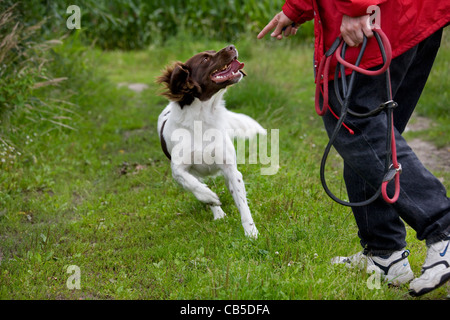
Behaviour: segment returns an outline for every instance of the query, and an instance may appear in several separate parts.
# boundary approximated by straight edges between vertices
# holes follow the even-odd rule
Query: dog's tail
[[[231,138],[237,137],[241,138],[250,139],[254,137],[258,134],[267,135],[267,130],[262,127],[257,121],[250,117],[244,114],[235,113],[231,111],[227,110],[227,120],[228,124],[227,126],[230,130],[228,131]]]

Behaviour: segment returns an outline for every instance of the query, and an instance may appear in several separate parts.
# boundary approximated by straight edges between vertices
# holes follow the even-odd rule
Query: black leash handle
[[[387,68],[385,72],[386,76],[386,88],[388,101],[382,104],[377,108],[367,113],[357,113],[349,109],[349,101],[354,87],[356,72],[358,71],[353,70],[350,76],[349,84],[347,84],[345,73],[345,68],[342,64],[338,62],[335,72],[335,78],[334,83],[335,93],[341,107],[341,114],[326,147],[321,161],[320,174],[321,183],[328,196],[336,202],[344,206],[357,207],[365,206],[376,200],[382,193],[382,186],[379,187],[372,197],[364,201],[358,202],[351,202],[342,200],[332,193],[327,185],[325,177],[325,167],[328,156],[348,113],[356,118],[366,118],[374,116],[385,110],[387,114],[388,124],[386,151],[385,169],[383,181],[389,181],[393,179],[395,175],[401,172],[396,168],[392,168],[390,160],[392,156],[392,148],[393,120],[393,109],[398,105],[392,99],[391,87],[389,70],[389,66],[386,66],[387,60],[385,48],[383,42],[378,33],[374,29],[374,35],[377,40],[384,64],[383,68]],[[325,55],[327,57],[331,56],[342,44],[341,57],[345,60],[346,43],[339,37]],[[365,51],[367,43],[367,39],[364,35],[362,46],[354,66],[358,67],[361,61]],[[344,99],[340,94],[339,85],[338,87],[339,71],[341,74],[341,80]]]

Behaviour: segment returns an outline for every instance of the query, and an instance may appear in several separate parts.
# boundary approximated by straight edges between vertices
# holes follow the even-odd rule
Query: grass
[[[243,38],[235,43],[248,75],[240,84],[230,88],[226,95],[227,105],[230,109],[250,115],[267,128],[280,130],[280,170],[273,176],[260,175],[261,165],[249,164],[240,165],[246,184],[250,208],[260,233],[257,241],[245,238],[238,212],[222,178],[208,182],[221,198],[227,218],[215,222],[209,209],[179,187],[171,177],[169,164],[161,150],[156,131],[156,119],[168,101],[159,96],[154,79],[169,61],[184,60],[201,50],[222,48],[227,42],[180,42],[174,39],[162,47],[151,47],[146,50],[127,52],[118,51],[102,52],[90,49],[84,61],[95,65],[94,72],[71,93],[71,87],[55,87],[37,94],[70,102],[72,129],[62,126],[41,127],[39,122],[14,123],[19,139],[15,139],[16,152],[21,154],[13,164],[1,168],[0,176],[0,299],[269,299],[408,300],[407,287],[391,288],[382,283],[379,289],[370,290],[367,285],[368,273],[330,265],[330,259],[337,255],[348,255],[361,250],[354,221],[350,209],[335,204],[324,194],[318,177],[321,154],[327,141],[321,120],[313,110],[312,43],[298,44]],[[420,107],[426,115],[439,120],[437,130],[448,130],[448,116],[435,116],[432,110],[446,103],[445,94],[421,100]],[[418,275],[426,252],[425,245],[417,240],[413,230],[407,229],[412,269]],[[449,50],[447,41],[438,58],[429,86],[447,92],[438,74],[446,74]],[[334,191],[344,196],[340,160],[335,156],[329,165],[328,178]],[[71,264],[79,267],[81,289],[69,290],[66,284],[71,274],[66,271]],[[150,88],[137,94],[117,83],[143,82]],[[444,299],[449,290],[445,286],[419,299]],[[449,188],[449,172],[435,172]],[[439,139],[441,145],[448,145],[448,137]],[[426,135],[433,141],[434,134]]]

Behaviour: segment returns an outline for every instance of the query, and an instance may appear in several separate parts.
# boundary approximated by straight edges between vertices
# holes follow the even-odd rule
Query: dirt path
[[[415,139],[408,140],[408,143],[414,151],[418,157],[424,164],[427,168],[433,171],[443,171],[450,172],[450,147],[447,147],[439,149],[431,143],[417,138],[413,138]],[[412,115],[415,121],[407,126],[406,131],[421,131],[427,129],[434,124],[432,122],[430,119]]]

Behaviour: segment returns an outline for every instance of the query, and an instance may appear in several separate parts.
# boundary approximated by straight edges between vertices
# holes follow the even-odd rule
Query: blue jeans
[[[446,190],[442,183],[426,169],[401,135],[405,128],[424,87],[440,45],[443,30],[440,30],[416,46],[393,60],[390,67],[393,98],[399,105],[394,111],[395,136],[397,147],[397,158],[403,169],[400,178],[401,189],[398,201],[392,205],[385,202],[381,196],[374,202],[366,206],[352,208],[357,225],[361,244],[366,251],[378,255],[387,254],[406,247],[406,232],[403,220],[416,231],[418,240],[426,240],[428,245],[446,238],[450,232],[450,201],[446,194]],[[386,113],[383,112],[377,116],[365,119],[348,116],[344,122],[356,132],[352,135],[342,127],[333,146],[344,160],[344,178],[350,202],[358,202],[370,198],[379,187],[384,176],[386,147],[387,122]],[[349,106],[355,112],[365,113],[377,107],[388,99],[386,95],[386,79],[384,74],[375,77],[358,74],[356,80]],[[339,106],[334,91],[334,84],[332,80],[329,84],[329,93],[330,107],[339,114]],[[328,111],[323,118],[328,135],[332,133],[337,121]],[[388,195],[394,195],[393,180],[388,186]]]

